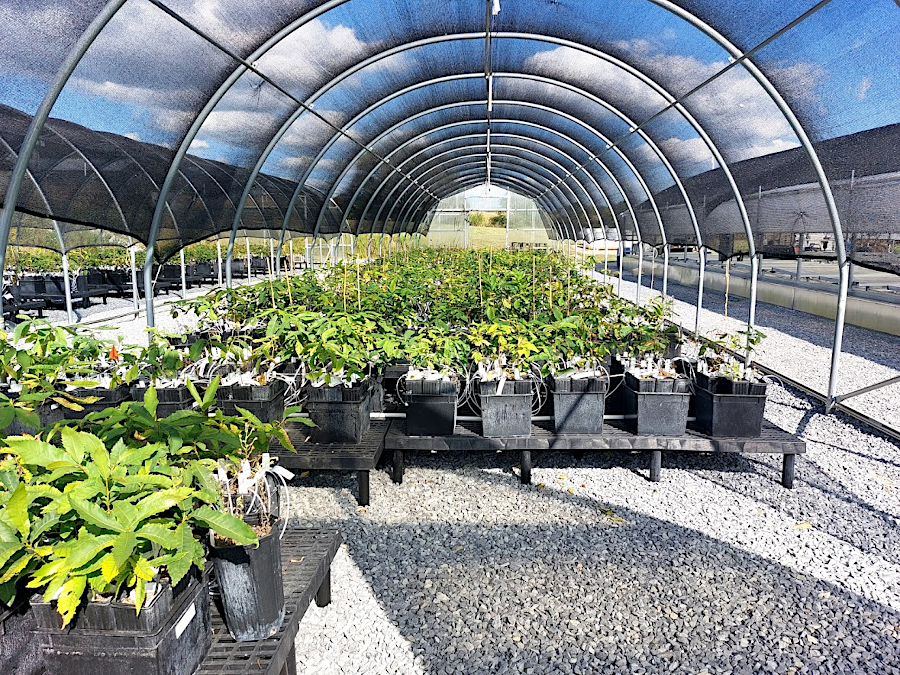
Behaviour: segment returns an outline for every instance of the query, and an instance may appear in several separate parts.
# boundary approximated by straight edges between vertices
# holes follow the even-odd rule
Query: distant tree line
[[[473,211],[469,213],[469,225],[475,227],[506,228],[507,223],[506,214],[503,212],[481,212]]]

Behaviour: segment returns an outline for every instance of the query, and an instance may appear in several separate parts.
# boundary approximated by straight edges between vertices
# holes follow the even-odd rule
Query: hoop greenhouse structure
[[[713,0],[299,0],[194,2],[190,0],[7,0],[0,9],[0,264],[5,263],[8,244],[50,246],[64,253],[86,229],[112,233],[146,246],[145,288],[153,284],[153,264],[165,262],[189,244],[225,234],[229,263],[238,237],[254,231],[277,241],[278,253],[290,236],[331,240],[340,235],[379,235],[390,242],[426,236],[441,200],[487,183],[535,201],[551,239],[560,242],[632,241],[662,254],[665,293],[671,248],[697,247],[699,254],[698,318],[708,252],[750,259],[750,325],[754,324],[760,257],[815,257],[835,262],[838,272],[829,401],[834,401],[852,265],[900,273],[900,160],[897,156],[900,7],[892,0],[761,0],[750,6]],[[831,246],[808,252],[801,243],[809,235],[825,235]],[[152,293],[147,294],[147,320],[154,324]]]

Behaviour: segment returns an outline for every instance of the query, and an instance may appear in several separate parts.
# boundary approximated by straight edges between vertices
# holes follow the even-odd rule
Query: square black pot
[[[681,436],[685,435],[690,397],[690,393],[675,393],[637,392],[630,388],[626,388],[626,415],[636,415],[635,419],[630,421],[630,425],[636,434],[642,436]]]
[[[766,397],[765,393],[760,395],[718,394],[702,389],[697,389],[695,394],[696,406],[696,418],[695,425],[698,431],[712,437],[723,438],[756,438],[760,436],[764,414]]]
[[[57,613],[49,604],[34,601],[38,625],[35,635],[41,647],[48,672],[70,675],[189,675],[197,669],[211,643],[210,611],[208,587],[204,576],[190,577],[184,591],[170,595],[167,605],[166,593],[160,593],[135,617],[134,607],[105,605],[93,608],[89,604],[76,616],[73,627],[64,630],[59,627],[58,617],[46,619]],[[80,622],[90,615],[91,628],[81,627]],[[102,623],[116,624],[110,628],[101,628]],[[162,603],[158,610],[154,607],[157,601]]]
[[[315,443],[330,443],[359,444],[364,434],[370,427],[370,417],[372,409],[372,389],[371,382],[368,378],[352,387],[304,387],[308,395],[306,409],[316,426],[308,429],[310,440]]]

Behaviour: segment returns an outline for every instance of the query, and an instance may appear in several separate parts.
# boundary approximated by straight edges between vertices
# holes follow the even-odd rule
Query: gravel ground
[[[357,508],[352,474],[315,473],[297,478],[291,488],[295,524],[339,527],[346,541],[333,565],[333,603],[326,608],[310,607],[297,638],[298,672],[319,674],[570,673],[900,673],[900,446],[839,415],[825,416],[816,402],[794,391],[771,387],[766,417],[808,441],[808,453],[798,458],[796,488],[788,492],[779,485],[780,457],[665,454],[662,483],[646,481],[648,457],[639,453],[590,453],[578,463],[568,453],[538,453],[530,487],[519,484],[512,454],[413,454],[402,485],[394,485],[385,471],[371,474],[372,506]],[[826,371],[830,331],[818,318],[760,305],[760,324],[769,335],[759,360],[779,359],[780,369],[794,377]],[[859,369],[897,368],[896,340],[848,327],[848,350],[865,354],[863,340],[870,340],[872,363],[852,354],[845,357],[846,389]],[[134,341],[142,340],[144,318],[111,322]],[[162,307],[157,321],[165,331],[189,326],[190,318],[174,321]],[[740,323],[708,311],[705,326],[739,328]],[[675,308],[693,325],[693,309],[678,301]],[[690,289],[673,286],[675,297],[690,298]],[[729,308],[746,313],[746,300],[735,300]],[[890,411],[889,389],[876,396]],[[715,311],[717,300],[712,294],[704,301]]]
[[[834,327],[832,320],[765,303],[757,303],[756,324],[767,335],[755,355],[756,360],[822,394],[827,395]],[[847,324],[844,331],[838,393],[853,391],[900,375],[900,338]],[[749,299],[729,296],[729,316],[724,316],[724,293],[719,291],[705,291],[701,316],[701,334],[710,335],[716,332],[740,330],[745,327],[749,313]],[[900,428],[900,383],[846,400],[845,405],[893,428]],[[675,313],[685,327],[694,330],[697,289],[669,282],[668,292],[675,301]],[[634,300],[636,285],[634,276],[625,275],[622,284],[623,297]],[[649,275],[645,275],[641,301],[660,294],[661,279],[655,278],[655,291],[649,290]]]
[[[597,452],[576,463],[570,454],[550,452],[536,456],[532,486],[522,486],[510,471],[513,454],[413,454],[402,486],[392,484],[386,472],[372,472],[372,506],[356,507],[353,476],[321,473],[295,479],[291,492],[296,523],[339,527],[347,542],[333,564],[333,604],[308,610],[297,639],[299,673],[371,673],[422,674],[467,673],[900,673],[900,456],[897,445],[861,429],[842,416],[825,416],[803,395],[773,386],[766,417],[808,440],[808,454],[798,458],[795,490],[780,487],[780,457],[664,454],[662,483],[647,482],[647,455]]]

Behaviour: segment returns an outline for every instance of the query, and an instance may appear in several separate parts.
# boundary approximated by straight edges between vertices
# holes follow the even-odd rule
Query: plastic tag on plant
[[[295,476],[294,473],[279,465],[275,465],[269,470],[288,481],[292,480]]]
[[[506,380],[506,374],[504,373],[499,379],[497,388],[496,392],[497,396],[502,395],[504,387]]]

